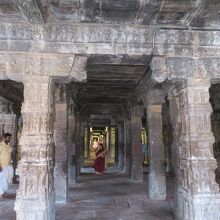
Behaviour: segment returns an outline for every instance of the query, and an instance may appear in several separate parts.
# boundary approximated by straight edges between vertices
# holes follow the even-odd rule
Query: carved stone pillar
[[[54,131],[55,153],[55,167],[54,172],[55,184],[55,188],[56,202],[63,203],[65,203],[67,198],[68,179],[67,168],[67,153],[68,149],[67,136],[68,135],[67,131],[68,127],[67,114],[67,104],[65,86],[63,85],[57,85],[55,95],[56,93],[55,100],[55,116]]]
[[[164,146],[162,136],[162,104],[149,104],[148,102],[147,111],[147,120],[148,130],[149,148],[149,152],[150,168],[148,178],[148,194],[150,199],[157,200],[164,200],[166,197],[166,179],[165,175],[164,166],[163,165],[165,160],[164,155]]]
[[[213,146],[214,138],[211,130],[210,115],[212,111],[209,101],[209,91],[210,81],[200,77],[199,78],[187,79],[186,83],[184,83],[179,91],[180,113],[182,128],[182,133],[180,138],[179,155],[179,165],[177,173],[178,174],[177,191],[176,190],[177,197],[175,215],[178,220],[195,220],[220,219],[220,198],[219,187],[216,182],[214,170],[216,169],[216,161],[213,156]]]
[[[15,209],[17,216],[17,220],[31,219],[32,220],[55,220],[54,200],[55,196],[54,189],[54,179],[53,175],[54,161],[54,148],[53,135],[54,113],[54,87],[51,78],[47,76],[32,76],[24,79],[24,102],[22,106],[23,126],[20,142],[21,146],[21,159],[18,166],[18,172],[20,179],[19,190],[18,188],[15,204]]]
[[[141,137],[142,123],[140,109],[137,107],[133,107],[131,113],[131,130],[132,148],[132,157],[131,174],[131,178],[132,180],[142,182],[143,180],[143,164],[142,166],[143,160],[143,154],[141,148]]]

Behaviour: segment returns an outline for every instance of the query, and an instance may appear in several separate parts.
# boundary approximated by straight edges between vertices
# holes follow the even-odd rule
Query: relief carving
[[[19,4],[19,6],[23,12],[29,22],[38,23],[42,23],[44,22],[42,16],[40,9],[39,9],[37,1],[33,0],[18,0]]]
[[[10,17],[14,15],[18,15],[19,13],[19,12],[15,5],[14,4],[10,4],[11,3],[7,4],[0,4],[0,15],[6,15],[8,18],[8,16]]]

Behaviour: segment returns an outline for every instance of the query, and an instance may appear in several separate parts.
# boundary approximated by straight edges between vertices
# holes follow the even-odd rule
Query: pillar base
[[[47,201],[42,201],[38,200],[34,201],[32,200],[23,200],[25,199],[20,200],[18,199],[16,200],[14,209],[16,212],[16,220],[22,220],[26,219],[37,220],[54,220],[55,218],[55,209],[54,205],[55,195],[54,195]]]
[[[166,177],[160,173],[150,172],[148,175],[148,195],[151,200],[165,200],[166,198]]]
[[[54,177],[55,195],[55,199],[56,203],[66,203],[67,197],[67,177],[66,170],[67,165],[64,163],[56,163],[54,170]]]
[[[180,220],[209,220],[220,219],[220,193],[205,193],[193,195],[189,192],[182,188],[179,188],[176,197],[178,206],[175,209],[175,219]]]
[[[143,182],[143,166],[141,165],[132,165],[131,172],[131,179],[134,181],[139,182]]]

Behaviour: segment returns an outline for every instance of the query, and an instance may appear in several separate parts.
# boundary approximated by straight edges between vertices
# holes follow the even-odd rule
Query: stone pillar
[[[170,118],[172,126],[172,132],[173,130],[172,139],[173,141],[171,145],[171,162],[173,169],[174,174],[176,178],[177,172],[177,168],[179,165],[179,161],[178,163],[179,157],[179,144],[181,132],[181,124],[179,112],[179,101],[178,94],[176,90],[177,89],[173,89],[169,91],[168,96],[169,102]]]
[[[69,186],[73,185],[76,181],[76,128],[75,113],[73,104],[69,104],[68,119],[68,184]]]
[[[123,171],[124,167],[124,129],[123,122],[119,122],[118,127],[118,167],[120,171]]]
[[[173,173],[173,169],[171,159],[171,153],[172,149],[171,146],[173,141],[172,132],[173,134],[172,128],[170,116],[169,102],[167,99],[162,105],[162,126],[163,134],[162,132],[163,138],[164,148],[165,152],[166,168],[166,172],[170,174]]]
[[[209,101],[209,93],[210,81],[201,77],[199,78],[187,79],[186,83],[184,83],[179,91],[180,107],[180,115],[182,127],[182,133],[180,139],[179,153],[178,182],[176,194],[177,194],[177,207],[175,211],[176,220],[204,220],[211,219],[209,220],[220,219],[220,198],[219,187],[215,180],[215,175],[214,171],[216,168],[216,161],[213,156],[213,146],[214,138],[211,130],[210,115],[212,111]]]
[[[162,135],[162,104],[148,104],[147,109],[147,118],[148,132],[149,148],[149,152],[150,168],[148,178],[148,194],[150,199],[157,200],[162,200],[166,199],[166,180],[164,168],[165,155],[164,154],[164,147]]]
[[[54,200],[55,200],[53,171],[54,165],[54,148],[53,135],[54,113],[54,87],[51,78],[47,76],[32,76],[28,78],[25,78],[24,85],[24,102],[22,106],[23,127],[20,141],[21,147],[21,159],[18,166],[18,172],[20,179],[19,190],[18,188],[15,204],[15,209],[17,216],[17,220],[55,220]]]
[[[131,120],[127,120],[129,119],[125,120],[124,129],[125,136],[124,134],[125,140],[124,138],[125,144],[125,173],[130,174],[131,170]]]
[[[55,184],[55,188],[56,202],[63,203],[65,203],[67,199],[68,177],[67,170],[67,153],[68,149],[67,136],[68,135],[67,131],[68,127],[67,114],[67,102],[66,97],[65,86],[64,85],[60,85],[56,87],[55,108],[55,116],[54,131],[55,153],[55,167],[54,172]]]
[[[90,128],[88,123],[87,125],[87,129],[86,127],[87,131],[87,136],[86,151],[87,155],[86,160],[89,161],[90,159]]]
[[[76,131],[76,176],[79,176],[80,174],[80,159],[81,153],[80,151],[81,145],[80,141],[81,142],[80,126],[80,118],[79,113],[80,112],[76,111],[76,129],[75,127]]]
[[[142,182],[143,180],[143,154],[141,148],[141,134],[142,126],[141,115],[139,107],[135,106],[137,107],[133,107],[131,113],[131,131],[132,149],[132,155],[131,174],[131,178],[132,180]]]
[[[116,145],[116,129],[115,131],[111,130],[113,129],[112,125],[110,128],[110,132],[109,137],[110,138],[109,143],[109,148],[108,157],[112,160],[110,161],[114,161],[115,163],[116,159],[115,157]]]

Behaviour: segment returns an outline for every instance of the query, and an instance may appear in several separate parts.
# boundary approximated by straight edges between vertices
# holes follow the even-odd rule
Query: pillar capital
[[[16,53],[8,52],[6,53],[0,53],[0,79],[3,80],[9,79],[20,82],[25,82],[29,77],[33,80],[37,77],[41,77],[48,76],[60,79],[67,83],[73,81],[85,81],[87,78],[86,68],[87,62],[87,57],[85,56],[76,55],[56,54],[50,53],[52,54],[42,53]]]
[[[152,79],[156,81],[157,82],[161,83],[167,80],[173,80],[196,79],[200,79],[206,81],[206,79],[215,78],[220,78],[220,71],[218,67],[220,66],[220,59],[203,58],[187,57],[172,57],[158,56],[154,56],[150,65],[150,66],[152,70]]]
[[[155,105],[162,105],[165,101],[164,93],[163,89],[152,89],[147,91],[146,100],[146,106]]]
[[[131,118],[137,117],[141,117],[143,114],[143,106],[141,105],[134,105],[136,106],[132,106],[130,110],[131,116]]]

